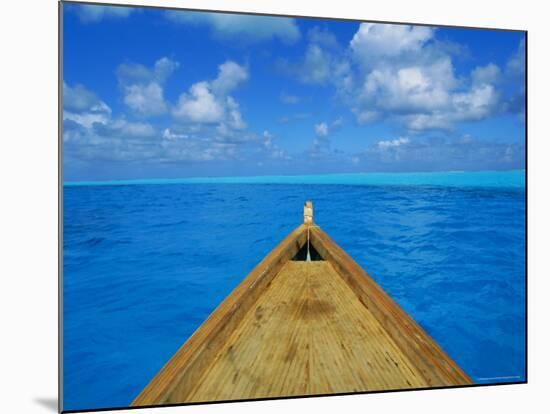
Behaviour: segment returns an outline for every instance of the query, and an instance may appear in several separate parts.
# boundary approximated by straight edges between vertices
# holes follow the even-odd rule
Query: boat
[[[132,406],[144,406],[337,394],[470,385],[473,381],[444,351],[366,272],[313,221],[313,205],[309,201],[304,204],[304,221],[273,249],[244,279],[182,346],[132,402]]]

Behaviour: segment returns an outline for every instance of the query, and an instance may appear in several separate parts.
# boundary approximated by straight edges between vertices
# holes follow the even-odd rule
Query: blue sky
[[[524,33],[516,32],[365,23],[303,18],[287,18],[87,5],[64,4],[63,119],[64,181],[252,175],[273,175],[396,171],[505,170],[525,168]]]

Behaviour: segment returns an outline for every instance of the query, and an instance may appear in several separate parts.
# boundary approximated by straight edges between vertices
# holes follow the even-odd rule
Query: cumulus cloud
[[[77,138],[85,135],[89,137],[99,136],[110,137],[115,136],[123,138],[126,137],[139,138],[152,137],[155,133],[153,126],[147,123],[139,122],[131,122],[123,118],[113,118],[111,109],[106,103],[99,99],[95,93],[89,90],[82,85],[70,86],[64,82],[63,87],[64,94],[63,98],[64,108],[63,115],[64,121],[68,121],[69,128],[68,129],[69,133],[65,138]],[[74,132],[79,130],[80,134]]]
[[[224,109],[223,102],[217,99],[213,93],[208,82],[204,81],[192,85],[189,92],[181,95],[177,104],[172,113],[176,118],[187,121],[203,123],[218,123],[224,118]]]
[[[481,66],[477,67],[473,70],[471,75],[473,84],[477,85],[490,84],[494,84],[498,82],[501,75],[501,71],[499,67],[493,63],[489,63],[489,64],[485,66]]]
[[[393,68],[376,68],[366,75],[360,99],[375,108],[401,112],[420,112],[438,109],[447,106],[450,98],[449,91],[456,83],[450,59],[443,59],[426,66],[411,66],[397,69]]]
[[[73,86],[64,84],[64,110],[63,135],[66,160],[81,163],[100,160],[108,162],[139,162],[171,163],[177,161],[188,161],[192,162],[235,159],[239,152],[239,143],[219,141],[213,134],[205,136],[203,131],[195,125],[167,127],[161,130],[146,122],[132,121],[122,116],[112,117],[111,109],[93,92],[81,85]]]
[[[98,98],[96,94],[82,85],[78,84],[72,87],[63,82],[63,99],[64,119],[68,119],[73,121],[86,127],[90,127],[95,123],[106,123],[111,115],[111,108],[104,102]]]
[[[247,126],[241,114],[239,103],[231,94],[249,77],[247,68],[229,60],[218,67],[218,76],[213,80],[197,82],[181,95],[174,106],[164,99],[163,86],[179,64],[168,58],[161,58],[151,67],[133,63],[120,64],[116,72],[125,104],[135,115],[146,116],[159,115],[170,111],[174,123],[167,126],[165,117],[154,124],[129,118],[123,115],[114,116],[110,107],[93,92],[81,85],[69,85],[64,82],[64,119],[63,134],[67,159],[81,163],[99,159],[107,162],[142,162],[169,163],[182,161],[199,162],[235,160],[253,143],[257,146],[260,139],[252,133],[246,132]],[[286,153],[270,141],[259,148],[270,147],[271,158],[286,158]]]
[[[232,131],[245,129],[246,125],[240,112],[239,104],[232,96],[227,95],[248,79],[248,72],[246,68],[231,61],[227,61],[219,66],[219,70],[217,78],[211,81],[203,81],[193,84],[188,91],[180,95],[179,99],[172,111],[174,118],[182,122],[188,122],[208,124],[217,124],[217,129],[222,135],[227,136],[231,135]]]
[[[123,101],[131,109],[144,115],[159,115],[166,112],[167,106],[164,100],[163,89],[158,83],[154,82],[144,85],[134,84],[136,85],[130,85],[125,88],[125,95]]]
[[[435,33],[433,29],[420,26],[392,25],[363,23],[349,45],[355,60],[360,64],[354,79],[360,86],[359,93],[346,93],[345,98],[355,114],[358,124],[364,124],[389,118],[402,124],[410,131],[423,131],[433,129],[452,129],[457,122],[482,120],[498,111],[499,94],[495,86],[499,81],[501,73],[500,68],[492,63],[475,68],[466,80],[457,78],[451,56],[434,38]]]
[[[375,59],[390,57],[397,57],[406,53],[417,52],[433,37],[434,29],[423,26],[416,26],[372,23],[362,23],[350,42],[350,46],[355,56],[362,63],[368,65],[374,63]]]
[[[339,47],[337,42],[329,32],[316,29],[308,32],[308,41],[302,58],[294,62],[281,60],[277,63],[283,72],[305,83],[330,85],[334,87],[336,95],[353,113],[358,124],[363,125],[386,120],[400,125],[411,133],[437,129],[452,130],[458,122],[479,121],[492,116],[504,110],[512,111],[521,99],[504,99],[498,88],[502,81],[503,70],[492,62],[474,68],[468,76],[456,76],[452,57],[457,49],[435,38],[435,29],[421,26],[362,23],[346,48]],[[518,52],[508,61],[506,73],[518,73],[522,66],[521,44]]]
[[[460,92],[453,94],[452,98],[453,108],[453,112],[448,115],[452,121],[461,121],[480,120],[485,118],[492,114],[498,100],[498,95],[494,86],[489,84],[484,84],[480,86],[475,86],[465,92]]]
[[[130,7],[90,5],[78,4],[78,5],[72,3],[70,9],[74,11],[78,16],[81,22],[86,23],[97,23],[107,18],[121,19],[129,16],[135,9]]]
[[[178,67],[179,63],[166,57],[163,57],[155,62],[154,67],[150,69],[141,64],[129,63],[125,63],[118,66],[116,73],[124,95],[122,100],[130,109],[139,114],[145,116],[155,116],[163,114],[168,110],[168,105],[164,97],[164,83]]]
[[[163,86],[179,65],[176,61],[163,57],[150,67],[134,63],[125,63],[118,66],[116,72],[125,104],[135,115],[144,116],[160,115],[169,111],[176,123],[171,126],[162,126],[128,119],[124,116],[113,116],[111,108],[93,92],[80,85],[70,86],[64,83],[64,138],[68,154],[81,160],[101,159],[113,161],[140,161],[155,160],[159,162],[228,160],[238,157],[242,144],[253,140],[253,136],[245,131],[247,126],[241,114],[239,103],[230,95],[240,84],[248,79],[248,69],[229,60],[218,67],[218,76],[210,81],[197,82],[172,105],[165,100]]]
[[[218,77],[212,82],[212,90],[217,94],[227,94],[233,90],[241,83],[248,79],[248,70],[244,67],[232,61],[227,61],[220,65]]]
[[[166,128],[162,134],[151,123],[129,120],[122,116],[113,116],[110,107],[93,92],[81,85],[71,86],[64,83],[63,137],[66,159],[78,163],[105,161],[128,162],[154,160],[156,162],[182,156],[184,147],[188,157],[198,157],[202,155],[201,151],[205,145],[196,139],[191,143],[172,146],[165,146],[163,142],[182,137]]]
[[[89,110],[93,111],[98,109],[101,107],[105,108],[106,104],[99,99],[93,92],[87,89],[82,85],[78,84],[70,88],[64,81],[63,83],[63,102],[65,110],[75,111],[79,112]]]
[[[279,17],[245,15],[209,12],[201,12],[179,11],[174,10],[166,12],[166,16],[170,21],[181,24],[197,24],[209,26],[216,37],[223,40],[230,38],[240,40],[245,39],[249,42],[259,42],[274,39],[278,39],[286,43],[295,43],[300,37],[300,31],[294,19]]]
[[[227,112],[228,116],[227,123],[232,129],[237,130],[244,130],[247,126],[244,121],[240,112],[240,107],[238,103],[235,99],[230,96],[226,97]]]

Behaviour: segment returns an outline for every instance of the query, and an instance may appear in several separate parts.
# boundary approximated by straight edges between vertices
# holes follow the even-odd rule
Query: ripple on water
[[[314,200],[316,222],[338,243],[478,382],[494,382],[482,378],[517,376],[524,379],[524,339],[525,261],[524,192],[517,189],[464,189],[422,186],[303,185],[176,184],[80,187],[67,187],[64,191],[65,409],[96,408],[127,405],[237,283],[281,240],[301,222],[303,201]]]

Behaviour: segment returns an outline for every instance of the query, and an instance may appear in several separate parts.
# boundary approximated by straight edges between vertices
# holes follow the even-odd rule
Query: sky
[[[388,172],[506,170],[525,168],[525,39],[524,32],[403,25],[306,18],[295,18],[72,4],[63,4],[63,170],[65,181],[107,180],[217,176],[240,176]]]

